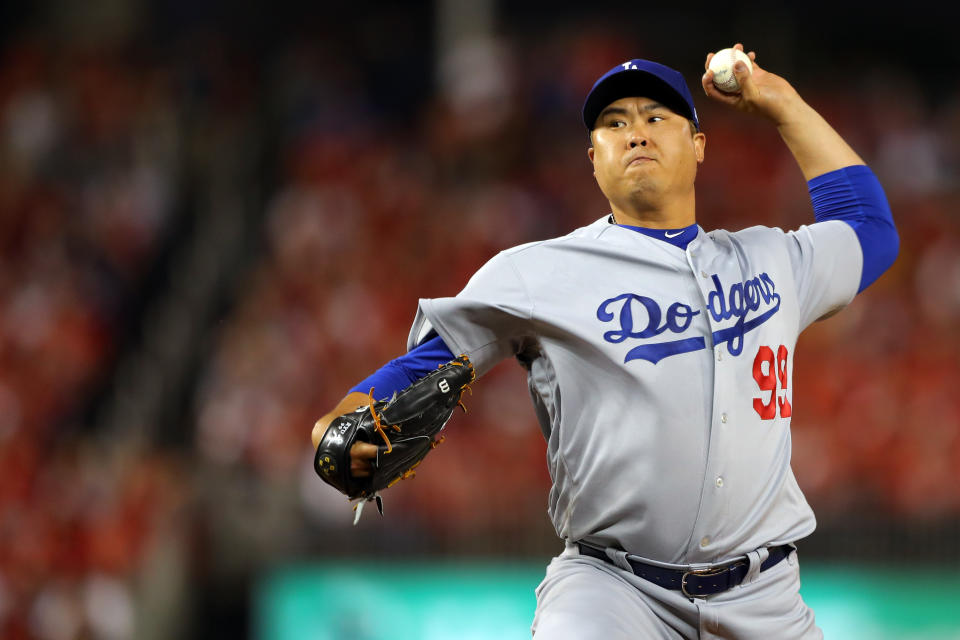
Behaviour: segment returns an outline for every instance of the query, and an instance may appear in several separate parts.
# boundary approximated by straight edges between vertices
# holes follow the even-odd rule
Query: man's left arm
[[[863,255],[863,265],[858,292],[876,280],[895,260],[899,247],[899,240],[886,197],[876,177],[859,156],[820,114],[809,105],[784,78],[763,69],[756,62],[756,53],[749,52],[754,67],[751,73],[741,61],[733,69],[742,90],[736,94],[724,94],[713,85],[712,72],[708,69],[712,53],[707,56],[702,85],[708,96],[744,112],[757,114],[773,122],[807,180],[817,222],[841,219],[855,230]]]
[[[752,61],[753,71],[748,70],[743,62],[737,62],[733,70],[741,88],[740,93],[730,94],[722,92],[713,85],[711,72],[708,67],[713,54],[708,54],[705,66],[706,72],[702,78],[702,86],[709,97],[746,113],[757,114],[773,122],[796,160],[806,180],[849,166],[866,164],[860,157],[818,112],[805,102],[793,87],[784,78],[763,69],[756,61],[756,53],[751,51],[748,55]],[[743,50],[743,45],[738,43],[734,48]]]

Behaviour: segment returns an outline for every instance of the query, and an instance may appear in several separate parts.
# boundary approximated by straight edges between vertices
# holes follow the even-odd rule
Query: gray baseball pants
[[[750,554],[750,569],[743,583],[724,592],[691,600],[680,592],[666,589],[607,562],[580,554],[576,546],[568,545],[564,552],[552,560],[547,569],[545,578],[536,590],[537,607],[532,629],[535,640],[565,640],[708,639],[767,640],[772,639],[823,639],[822,631],[816,626],[813,613],[800,596],[799,564],[796,551],[767,571],[759,572],[759,565],[765,557]]]

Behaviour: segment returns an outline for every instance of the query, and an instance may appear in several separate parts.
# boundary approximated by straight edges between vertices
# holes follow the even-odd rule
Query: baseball
[[[733,71],[733,66],[738,60],[742,60],[746,65],[748,70],[752,72],[753,65],[749,57],[742,50],[731,48],[725,48],[715,53],[709,65],[709,70],[713,71],[713,84],[721,91],[728,93],[736,93],[741,89]]]

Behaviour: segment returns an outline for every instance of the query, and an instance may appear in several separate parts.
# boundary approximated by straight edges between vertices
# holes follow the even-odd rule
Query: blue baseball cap
[[[691,120],[699,131],[700,127],[691,93],[682,75],[677,71],[661,64],[642,59],[634,59],[614,67],[598,79],[587,96],[582,111],[583,121],[588,130],[593,131],[598,115],[612,102],[625,97],[644,97],[656,100],[665,106]]]

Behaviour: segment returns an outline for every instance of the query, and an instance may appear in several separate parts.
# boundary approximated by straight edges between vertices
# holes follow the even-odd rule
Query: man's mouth
[[[630,159],[627,163],[627,167],[644,164],[648,162],[655,162],[654,158],[648,156],[642,155]]]

